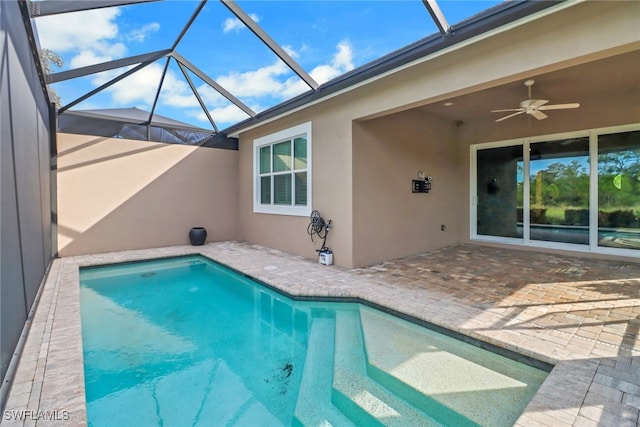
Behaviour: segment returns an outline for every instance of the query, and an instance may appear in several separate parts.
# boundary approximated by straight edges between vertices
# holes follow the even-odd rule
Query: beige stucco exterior
[[[322,242],[316,238],[314,245],[307,233],[309,218],[303,217],[253,213],[253,140],[258,137],[310,121],[312,122],[312,172],[313,176],[312,193],[313,209],[318,209],[326,220],[331,219],[334,225],[327,240],[327,245],[332,248],[340,248],[334,255],[334,262],[343,265],[353,265],[352,211],[352,151],[351,147],[352,129],[351,122],[341,119],[342,110],[337,100],[317,106],[295,116],[242,135],[240,147],[239,186],[240,226],[240,239],[308,257],[316,257],[315,250],[320,248]]]
[[[189,229],[194,226],[205,226],[208,231],[208,241],[233,240],[238,238],[237,175],[238,151],[165,144],[159,143],[68,134],[58,134],[58,247],[60,256],[66,256],[187,244]]]
[[[354,261],[354,265],[365,265],[449,245],[461,241],[460,224],[463,220],[462,214],[466,200],[461,196],[466,190],[456,141],[457,129],[455,124],[431,118],[417,111],[409,111],[354,124],[353,149],[353,169]],[[418,171],[433,178],[430,194],[412,193],[412,179],[418,178]]]
[[[349,267],[362,266],[459,242],[470,242],[470,145],[480,143],[640,122],[640,110],[635,91],[601,95],[601,102],[584,103],[568,120],[547,120],[531,124],[524,120],[496,123],[488,105],[475,106],[484,112],[464,121],[441,109],[442,101],[487,100],[486,91],[529,78],[562,72],[597,61],[640,51],[640,36],[637,25],[640,9],[639,2],[567,2],[457,45],[267,121],[238,130],[239,152],[129,141],[61,135],[58,186],[61,255],[186,243],[186,233],[193,224],[207,226],[211,240],[239,239],[306,257],[315,257],[320,241],[311,242],[307,233],[308,217],[253,213],[253,140],[307,122],[312,122],[312,207],[334,223],[326,244],[334,251],[334,263]],[[433,178],[430,194],[411,194],[411,182],[420,170]],[[567,84],[579,80],[579,73]]]
[[[601,106],[584,106],[582,113],[569,121],[544,123],[533,131],[518,121],[497,127],[491,115],[483,121],[463,123],[441,118],[420,107],[455,97],[468,95],[497,85],[640,49],[636,18],[640,15],[640,4],[601,2],[588,2],[550,13],[532,22],[487,35],[454,51],[439,53],[430,58],[318,103],[239,134],[240,147],[240,235],[242,239],[305,256],[314,256],[313,247],[305,231],[308,220],[304,218],[252,213],[253,163],[252,140],[309,120],[313,122],[313,206],[335,225],[326,244],[334,251],[334,262],[352,268],[460,242],[469,242],[469,146],[476,143],[552,133],[638,122],[640,111],[632,99],[617,98],[608,104],[604,114]],[[420,169],[434,178],[431,194],[411,194],[410,184]]]

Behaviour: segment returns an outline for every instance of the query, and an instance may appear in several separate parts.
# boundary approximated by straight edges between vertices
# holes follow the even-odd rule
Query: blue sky
[[[436,33],[437,29],[421,0],[379,1],[312,1],[238,1],[239,5],[317,81],[322,83],[424,37]],[[51,49],[63,58],[65,64],[61,71],[170,47],[200,2],[190,0],[168,0],[164,1],[37,18],[36,23],[41,47]],[[205,7],[176,50],[255,111],[262,111],[309,89],[305,84],[219,2],[211,0]],[[165,62],[164,58],[79,104],[74,109],[114,108],[133,107],[150,110]],[[155,112],[201,127],[211,128],[177,65],[172,60]],[[248,117],[243,112],[209,88],[196,75],[190,75],[218,126],[222,129]],[[125,70],[114,70],[52,85],[65,105]],[[453,25],[501,1],[440,0],[439,4],[449,24]]]

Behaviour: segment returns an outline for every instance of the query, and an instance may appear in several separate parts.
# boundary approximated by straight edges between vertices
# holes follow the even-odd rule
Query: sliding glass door
[[[598,245],[602,247],[620,248],[640,250],[640,131],[618,133],[598,135]]]
[[[589,199],[590,195],[589,182],[589,137],[583,137],[550,142],[530,143],[530,166],[529,171],[530,187],[529,195],[530,240],[536,240],[589,245]]]
[[[477,225],[478,234],[503,237],[522,238],[523,234],[522,224],[523,180],[522,162],[523,146],[511,146],[482,150],[477,152],[477,180],[478,184]]]
[[[580,134],[527,141],[513,141],[503,146],[492,144],[473,147],[474,161],[472,179],[472,218],[472,238],[521,243],[538,246],[566,248],[625,254],[640,254],[640,130],[632,130],[614,133],[610,130],[584,132]]]

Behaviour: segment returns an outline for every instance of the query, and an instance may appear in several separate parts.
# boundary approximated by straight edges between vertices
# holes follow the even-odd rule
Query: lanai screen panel
[[[114,109],[75,111],[69,111],[60,115],[58,127],[59,131],[65,133],[102,136],[112,138],[120,138],[168,143],[205,146],[223,148],[237,149],[237,145],[232,141],[225,141],[213,132],[202,129],[195,128],[189,125],[163,116],[155,115],[152,124],[146,123],[150,113],[133,107],[129,109]]]
[[[1,354],[0,376],[3,386],[3,398],[7,385],[4,380],[24,325],[52,256],[52,212],[55,199],[52,194],[50,163],[50,117],[49,106],[42,88],[20,9],[21,5],[16,1],[1,1],[0,6],[0,173],[0,183],[2,187],[0,206],[0,345]]]

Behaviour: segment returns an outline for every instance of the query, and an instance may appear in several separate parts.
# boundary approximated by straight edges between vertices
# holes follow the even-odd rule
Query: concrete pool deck
[[[359,269],[319,265],[310,260],[260,246],[234,242],[221,242],[198,247],[182,246],[54,259],[40,296],[38,307],[33,315],[2,419],[2,426],[86,425],[86,415],[79,302],[79,267],[198,253],[229,266],[295,296],[359,298],[551,364],[556,365],[515,425],[520,426],[637,426],[640,422],[640,263],[625,263],[471,245],[455,246]]]

